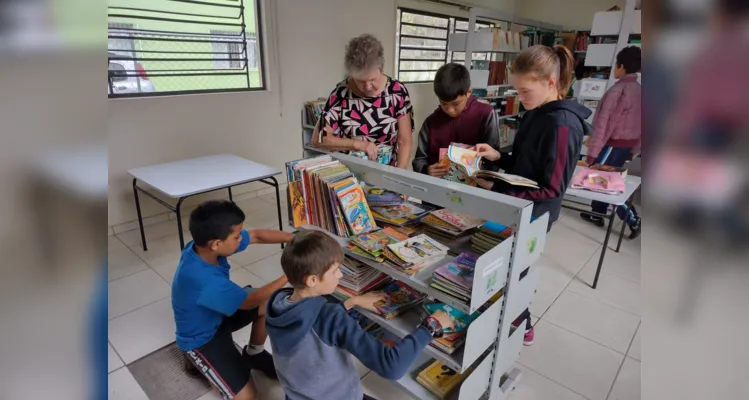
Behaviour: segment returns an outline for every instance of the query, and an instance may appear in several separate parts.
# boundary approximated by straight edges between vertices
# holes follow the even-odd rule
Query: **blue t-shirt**
[[[196,253],[193,247],[193,241],[190,241],[183,250],[179,264],[173,280],[172,289],[172,300],[176,329],[176,340],[178,347],[184,351],[193,350],[209,342],[216,333],[225,316],[230,316],[236,312],[247,297],[247,292],[241,287],[230,280],[230,266],[226,257],[218,257],[219,266],[210,264],[202,260]],[[241,242],[237,252],[243,251],[250,244],[250,237],[247,231],[243,229]]]

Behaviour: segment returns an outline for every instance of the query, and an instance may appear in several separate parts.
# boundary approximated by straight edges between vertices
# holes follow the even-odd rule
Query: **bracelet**
[[[438,338],[442,337],[444,332],[440,323],[435,317],[429,316],[422,322],[422,326],[426,327],[430,332],[431,336],[434,338]]]

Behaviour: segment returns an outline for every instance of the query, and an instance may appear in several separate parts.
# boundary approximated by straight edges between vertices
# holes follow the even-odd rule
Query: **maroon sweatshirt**
[[[447,148],[452,142],[474,145],[481,143],[487,143],[499,151],[499,134],[496,113],[490,105],[480,102],[472,95],[468,100],[465,108],[458,117],[453,118],[448,115],[439,107],[430,115],[425,120],[419,133],[418,145],[412,165],[415,172],[426,173],[428,166],[436,163],[439,159],[439,152],[441,148]]]

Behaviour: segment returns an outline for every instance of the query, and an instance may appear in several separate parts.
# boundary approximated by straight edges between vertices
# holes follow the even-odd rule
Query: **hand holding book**
[[[344,302],[344,306],[349,309],[355,306],[377,313],[378,311],[374,304],[380,301],[384,301],[387,297],[387,295],[380,291],[374,291],[372,292],[366,293],[359,296],[355,296],[350,298]]]
[[[373,161],[377,160],[377,145],[373,142],[371,142],[361,137],[363,139],[358,139],[358,137],[354,139],[354,151],[361,151],[366,152],[367,156],[369,160]]]
[[[500,153],[487,143],[481,143],[476,145],[477,156],[488,160],[493,162],[499,160],[500,156]]]
[[[446,166],[443,162],[440,161],[432,165],[428,166],[427,171],[428,175],[436,177],[441,178],[449,172],[449,162]]]
[[[448,314],[441,310],[438,310],[433,313],[430,316],[436,319],[440,323],[442,331],[448,331],[454,329],[454,324],[452,320]]]

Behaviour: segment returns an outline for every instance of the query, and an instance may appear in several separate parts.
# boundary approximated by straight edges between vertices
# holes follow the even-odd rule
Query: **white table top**
[[[564,196],[564,200],[577,202],[575,198],[595,201],[599,201],[615,205],[623,205],[628,200],[641,184],[641,178],[637,176],[628,175],[625,179],[625,192],[620,195],[611,195],[580,189],[568,188]],[[575,173],[576,171],[581,167],[576,167]]]
[[[264,165],[230,154],[220,154],[142,167],[129,170],[129,174],[169,197],[177,198],[249,182],[281,174],[281,172],[269,166]]]

